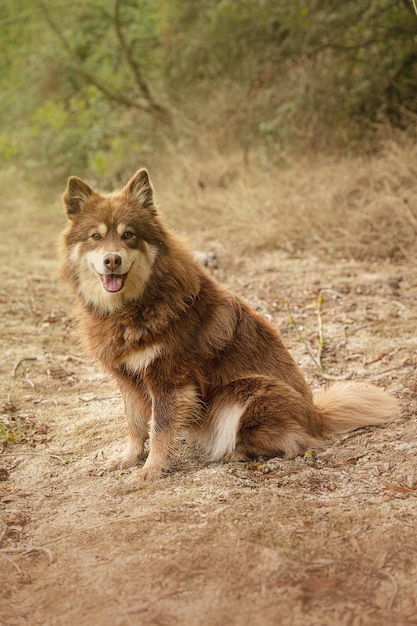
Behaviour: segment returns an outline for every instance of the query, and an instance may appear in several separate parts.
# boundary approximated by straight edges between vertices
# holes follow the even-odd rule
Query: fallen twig
[[[394,602],[398,592],[398,585],[397,581],[393,575],[388,572],[384,570],[380,570],[383,575],[385,576],[392,582],[393,586],[393,591],[387,605],[387,610],[390,611],[392,610]]]
[[[36,361],[37,359],[37,357],[24,357],[17,361],[14,366],[11,373],[11,376],[13,379],[16,375],[16,373],[21,364],[26,361]]]
[[[401,365],[379,372],[372,374],[373,377],[379,377],[393,372],[399,370],[409,367],[415,367],[415,363],[411,362],[406,362]]]
[[[110,396],[106,396],[100,397],[101,396],[96,396],[89,398],[79,397],[79,400],[83,402],[87,403],[95,401],[102,401],[111,399],[115,399],[119,397],[120,396],[114,395]]]
[[[45,553],[48,557],[50,563],[54,563],[54,557],[51,551],[47,548],[40,546],[29,546],[31,547],[17,548],[6,548],[0,549],[0,553],[7,558],[6,553],[11,554],[19,554],[26,555],[32,552],[41,552]],[[17,568],[16,564],[14,564]]]
[[[397,353],[401,348],[397,348],[389,352],[385,352],[379,355],[373,359],[365,362],[364,365],[367,366],[378,362],[389,356],[391,356]]]
[[[32,452],[21,452],[17,451],[13,453],[2,453],[1,457],[7,457],[7,456],[11,457],[20,456],[43,456],[51,458],[59,461],[63,464],[67,464],[66,463],[65,459],[64,459],[58,455],[50,453]],[[67,454],[73,454],[71,453],[64,453]]]
[[[3,550],[0,550],[0,552],[1,556],[9,562],[16,570],[21,577],[25,580],[30,581],[31,579],[30,575],[25,572],[24,571],[24,570],[9,557],[5,554]]]
[[[370,432],[368,427],[362,427],[364,428],[359,428],[351,431],[341,437],[336,441],[335,440],[335,445],[342,445],[347,441],[352,438],[358,435]]]
[[[26,382],[34,389],[35,389],[35,385],[29,378],[27,374],[25,377]]]

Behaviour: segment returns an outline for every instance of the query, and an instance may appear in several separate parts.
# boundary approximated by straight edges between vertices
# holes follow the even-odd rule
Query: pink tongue
[[[107,275],[103,275],[103,284],[106,290],[110,292],[117,292],[122,288],[123,284],[123,277],[120,275],[111,274]]]

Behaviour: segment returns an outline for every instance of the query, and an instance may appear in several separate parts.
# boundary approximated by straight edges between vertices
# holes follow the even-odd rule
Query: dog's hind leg
[[[128,439],[126,447],[122,454],[112,459],[111,458],[106,467],[110,470],[129,468],[137,464],[138,460],[144,457],[144,444],[149,435],[149,425],[151,417],[151,403],[136,385],[122,385],[121,389],[124,401],[128,435]]]
[[[311,397],[303,395],[284,382],[261,376],[256,376],[234,381],[223,387],[214,391],[209,401],[209,428],[199,436],[200,442],[214,460],[227,459],[235,460],[260,456],[282,456],[289,458],[302,454],[308,447],[319,444],[321,433],[321,425]]]

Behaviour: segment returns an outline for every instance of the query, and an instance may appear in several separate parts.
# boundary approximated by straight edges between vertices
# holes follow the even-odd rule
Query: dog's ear
[[[154,204],[153,193],[153,188],[149,178],[149,175],[146,169],[139,169],[126,185],[125,190],[137,201],[140,206],[154,214],[156,213],[156,208]]]
[[[68,181],[66,190],[63,197],[64,203],[68,218],[71,219],[74,215],[80,211],[82,205],[90,196],[94,194],[94,190],[86,183],[78,177],[71,177]]]

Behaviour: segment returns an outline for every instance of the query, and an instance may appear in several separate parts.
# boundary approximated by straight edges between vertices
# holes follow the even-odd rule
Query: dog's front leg
[[[110,470],[129,468],[137,464],[138,460],[144,457],[144,444],[149,435],[149,425],[151,418],[151,402],[147,398],[146,394],[137,386],[120,385],[125,407],[125,413],[127,424],[128,438],[126,447],[122,454],[113,458],[108,462],[107,467]]]
[[[197,417],[199,408],[198,395],[197,391],[193,385],[188,385],[181,388],[162,391],[153,398],[151,425],[149,444],[149,453],[144,466],[133,474],[132,479],[147,480],[159,477],[165,469],[169,468],[171,458],[175,450],[177,437],[180,430],[188,425],[191,421]]]

